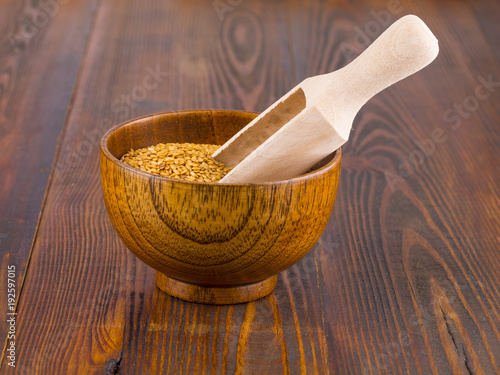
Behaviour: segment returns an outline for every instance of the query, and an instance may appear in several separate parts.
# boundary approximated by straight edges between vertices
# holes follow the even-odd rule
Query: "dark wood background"
[[[0,0],[0,298],[0,337],[5,339],[8,326],[6,297],[7,265],[15,265],[17,289],[16,370],[7,366],[4,349],[0,372],[26,374],[119,373],[374,374],[500,374],[500,63],[500,2],[487,0],[341,0],[331,1],[265,0],[175,1],[153,0]],[[329,224],[320,241],[302,261],[280,275],[275,293],[259,301],[233,306],[210,306],[188,303],[165,295],[154,286],[154,272],[136,259],[117,238],[106,213],[99,180],[98,143],[101,134],[112,125],[137,116],[163,111],[213,108],[261,111],[307,76],[329,72],[346,65],[391,22],[409,13],[420,15],[440,40],[441,54],[431,66],[378,95],[365,106],[355,120],[350,140],[343,149],[343,165],[336,205]]]

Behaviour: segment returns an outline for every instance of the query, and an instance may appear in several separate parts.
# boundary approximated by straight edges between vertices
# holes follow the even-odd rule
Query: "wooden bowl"
[[[309,173],[291,180],[253,184],[228,184],[193,182],[159,176],[138,170],[119,161],[120,157],[129,150],[166,142],[222,144],[254,118],[257,114],[238,111],[208,110],[164,113],[139,118],[114,127],[105,134],[101,142],[101,177],[105,203],[114,228],[128,248],[141,260],[156,270],[156,282],[159,288],[171,295],[188,301],[213,304],[229,304],[251,301],[269,294],[275,287],[278,273],[296,263],[314,246],[327,224],[335,202],[341,163],[341,150],[335,152]]]

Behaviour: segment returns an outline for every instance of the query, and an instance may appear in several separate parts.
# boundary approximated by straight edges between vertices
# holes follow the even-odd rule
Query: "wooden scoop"
[[[261,114],[216,151],[212,157],[233,169],[219,182],[224,183],[245,183],[283,180],[295,177],[303,173],[344,144],[348,139],[353,120],[360,108],[374,95],[400,80],[420,70],[434,60],[439,50],[438,41],[422,20],[413,15],[408,15],[395,22],[371,45],[357,58],[347,66],[334,72],[309,78],[303,81]]]

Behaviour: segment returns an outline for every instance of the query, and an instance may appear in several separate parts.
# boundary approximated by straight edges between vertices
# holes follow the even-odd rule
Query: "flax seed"
[[[216,161],[210,156],[221,146],[206,144],[178,143],[159,143],[159,144],[135,150],[131,150],[121,157],[121,161],[135,168],[158,175],[192,181],[211,182],[216,182],[223,178],[231,169]]]

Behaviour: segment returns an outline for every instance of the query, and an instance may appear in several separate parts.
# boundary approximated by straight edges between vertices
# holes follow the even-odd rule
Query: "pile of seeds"
[[[216,161],[210,156],[221,146],[206,144],[178,143],[160,143],[156,145],[136,150],[131,150],[121,157],[121,161],[133,167],[155,174],[167,177],[177,178],[191,181],[212,182],[216,182],[223,178],[231,169]]]

